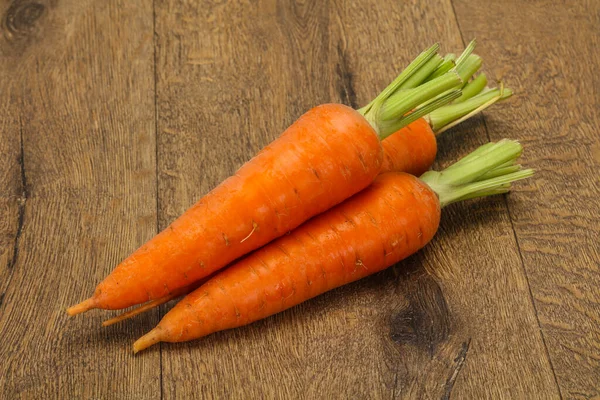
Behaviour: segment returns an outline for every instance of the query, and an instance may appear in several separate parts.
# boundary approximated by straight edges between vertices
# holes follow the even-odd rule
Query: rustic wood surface
[[[599,2],[438,0],[429,2],[331,1],[164,1],[0,0],[0,361],[0,399],[128,398],[139,399],[212,398],[539,398],[591,399],[600,398],[600,116]],[[133,357],[130,348],[132,341],[154,326],[168,306],[107,329],[99,325],[110,313],[94,311],[70,320],[63,309],[90,294],[97,283],[122,259],[231,173],[312,105],[337,101],[357,107],[370,100],[418,51],[439,40],[444,51],[459,51],[475,36],[489,78],[504,80],[517,94],[510,100],[441,136],[438,166],[446,165],[480,144],[504,137],[519,139],[525,146],[523,163],[538,170],[535,178],[520,183],[510,195],[450,206],[445,211],[437,238],[420,253],[382,273],[331,292],[264,321],[186,344],[163,344]]]

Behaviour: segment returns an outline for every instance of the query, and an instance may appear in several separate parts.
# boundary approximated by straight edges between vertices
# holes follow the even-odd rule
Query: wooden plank
[[[272,397],[440,397],[477,398],[484,394],[554,397],[558,395],[537,324],[503,198],[448,208],[439,237],[426,251],[388,271],[324,295],[288,311],[245,328],[219,333],[193,343],[162,346],[164,396],[169,399],[196,395],[242,398]],[[158,106],[160,220],[163,227],[277,135],[303,111],[320,102],[342,101],[352,105],[365,104],[418,52],[439,39],[454,50],[463,48],[450,2],[429,5],[371,2],[309,2],[304,4],[261,2],[252,5],[194,4],[175,0],[157,4]],[[475,120],[441,139],[442,159],[452,160],[485,141],[485,129]],[[425,273],[425,266],[439,275],[436,279]]]
[[[598,116],[600,79],[597,72],[600,67],[599,45],[600,3],[592,1],[563,3],[551,1],[524,2],[507,0],[501,2],[487,1],[474,8],[469,1],[457,0],[456,9],[462,33],[489,43],[481,51],[492,69],[503,75],[506,82],[516,89],[517,95],[511,107],[503,107],[486,120],[492,138],[509,135],[524,142],[526,163],[537,170],[537,177],[520,186],[520,190],[508,197],[508,203],[542,331],[563,397],[580,399],[600,397],[600,304],[600,254],[599,250],[600,190],[597,171],[600,164],[600,120]]]
[[[93,313],[73,319],[66,317],[65,307],[89,295],[98,281],[121,259],[156,232],[154,95],[152,1],[131,3],[124,1],[98,2],[73,0],[69,1],[8,2],[0,12],[2,18],[0,88],[10,87],[12,109],[8,119],[3,119],[3,137],[22,133],[22,170],[12,171],[8,179],[25,192],[21,232],[11,280],[0,309],[0,334],[3,342],[0,348],[0,398],[160,398],[160,360],[157,353],[143,360],[134,358],[130,350],[131,340],[156,322],[156,313],[141,318],[140,324],[104,329],[99,325],[104,315]]]

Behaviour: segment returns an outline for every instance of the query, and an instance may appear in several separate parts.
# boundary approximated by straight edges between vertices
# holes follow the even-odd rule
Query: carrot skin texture
[[[379,173],[383,157],[382,147],[375,131],[357,111],[341,104],[327,104],[313,108],[303,115],[276,140],[267,146],[230,177],[201,199],[164,230],[119,264],[109,276],[98,285],[92,299],[94,308],[119,309],[169,295],[172,291],[190,284],[208,275],[247,253],[290,231],[311,217],[325,211],[368,186]]]
[[[217,331],[239,327],[282,311],[325,292],[385,269],[419,250],[431,240],[438,228],[441,211],[437,195],[423,182],[409,174],[392,172],[380,175],[370,187],[341,204],[311,220],[289,234],[278,239],[230,266],[183,299],[166,315],[155,329],[136,343],[136,352],[159,341],[178,342],[196,339]]]
[[[435,134],[430,125],[425,119],[421,118],[396,132],[382,141],[382,145],[384,152],[383,164],[380,173],[395,171],[404,172],[417,176],[419,176],[431,168],[437,153],[437,143]]]

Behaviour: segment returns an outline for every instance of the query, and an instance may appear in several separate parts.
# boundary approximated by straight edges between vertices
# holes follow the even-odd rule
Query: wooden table
[[[556,398],[591,399],[600,397],[600,119],[597,113],[600,105],[600,1],[514,1],[302,1],[171,1],[12,0],[0,4],[0,399],[132,398],[141,399],[203,398]],[[259,323],[187,344],[158,346],[134,357],[130,349],[133,340],[154,326],[167,307],[106,329],[99,323],[112,313],[97,311],[69,320],[64,307],[91,294],[96,284],[120,261],[237,168],[312,105],[338,101],[355,107],[367,103],[417,52],[440,40],[443,51],[459,51],[475,36],[490,79],[502,79],[517,92],[511,100],[446,133],[439,141],[439,166],[446,165],[482,143],[506,137],[520,140],[525,148],[523,163],[538,170],[535,178],[517,184],[512,194],[447,207],[437,238],[423,251],[385,272],[327,294]]]

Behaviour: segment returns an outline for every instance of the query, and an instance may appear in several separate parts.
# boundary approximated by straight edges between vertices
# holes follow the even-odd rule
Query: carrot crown
[[[441,171],[428,171],[419,178],[429,185],[437,194],[442,207],[459,201],[509,192],[511,182],[532,176],[534,172],[531,168],[522,170],[520,165],[514,163],[523,151],[520,142],[504,139],[496,143],[489,143],[482,146],[449,167]]]
[[[511,96],[513,92],[507,88],[488,88],[485,74],[474,76],[481,67],[483,62],[480,56],[472,53],[477,43],[474,39],[457,58],[453,53],[442,57],[437,53],[439,45],[434,45],[416,58],[391,84],[366,106],[359,110],[377,131],[381,139],[422,117],[427,120],[437,135],[476,115],[495,103]]]
[[[438,53],[439,45],[435,44],[416,58],[403,72],[370,103],[359,110],[376,131],[381,140],[405,126],[453,100],[461,96],[460,88],[463,84],[459,71],[452,68],[444,72],[438,73],[439,76],[426,80],[432,73],[436,73],[445,61]]]
[[[453,69],[461,78],[461,84],[453,89],[461,89],[462,93],[460,97],[454,100],[449,104],[442,106],[423,116],[430,124],[436,135],[440,134],[458,124],[472,117],[499,101],[506,99],[512,95],[512,90],[503,87],[491,89],[487,87],[487,78],[484,73],[474,78],[475,73],[481,68],[483,61],[478,55],[472,54],[477,41],[472,40],[461,55],[457,58],[452,54],[447,55],[444,62],[439,65],[434,72],[424,80],[429,81]],[[438,98],[448,93],[441,93]]]

